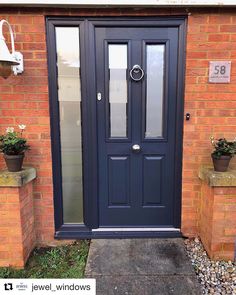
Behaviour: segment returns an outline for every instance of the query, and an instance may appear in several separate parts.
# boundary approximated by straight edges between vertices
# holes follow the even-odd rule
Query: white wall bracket
[[[14,75],[17,75],[23,73],[24,69],[23,61],[23,57],[22,53],[15,51],[14,56],[17,62],[19,62],[19,65],[13,66],[12,65],[12,69],[14,73]]]

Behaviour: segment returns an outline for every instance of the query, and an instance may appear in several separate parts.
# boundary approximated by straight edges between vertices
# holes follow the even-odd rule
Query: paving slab
[[[96,285],[97,291],[96,295],[165,295],[169,294],[174,295],[200,295],[198,282],[196,282],[196,278],[191,276],[181,276],[177,275],[164,277],[166,276],[131,276],[93,276],[96,280]]]
[[[98,239],[90,241],[91,243],[85,273],[85,277],[96,278],[97,284],[97,294],[106,295],[120,294],[125,295],[158,295],[173,294],[190,295],[201,294],[201,289],[190,261],[185,250],[183,239]]]

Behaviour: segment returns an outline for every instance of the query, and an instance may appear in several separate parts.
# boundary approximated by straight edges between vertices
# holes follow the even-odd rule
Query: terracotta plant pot
[[[214,170],[218,172],[226,172],[228,168],[229,164],[230,161],[232,157],[230,156],[222,156],[219,158],[215,158],[213,155],[212,157],[214,168]]]
[[[16,155],[8,155],[4,154],[4,158],[9,172],[16,172],[21,171],[24,157],[24,154]]]

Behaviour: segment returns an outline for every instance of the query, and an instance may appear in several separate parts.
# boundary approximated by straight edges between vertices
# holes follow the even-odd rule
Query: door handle
[[[137,153],[141,151],[141,149],[140,145],[136,144],[135,143],[132,147],[132,151]]]

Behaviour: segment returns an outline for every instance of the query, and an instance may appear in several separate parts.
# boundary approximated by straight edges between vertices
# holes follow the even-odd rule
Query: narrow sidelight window
[[[64,223],[83,223],[83,193],[82,170],[82,153],[81,130],[81,115],[80,62],[79,35],[79,27],[56,27],[57,68],[58,70],[58,94],[60,117],[60,134],[61,154],[62,176],[63,210],[63,215]]]

